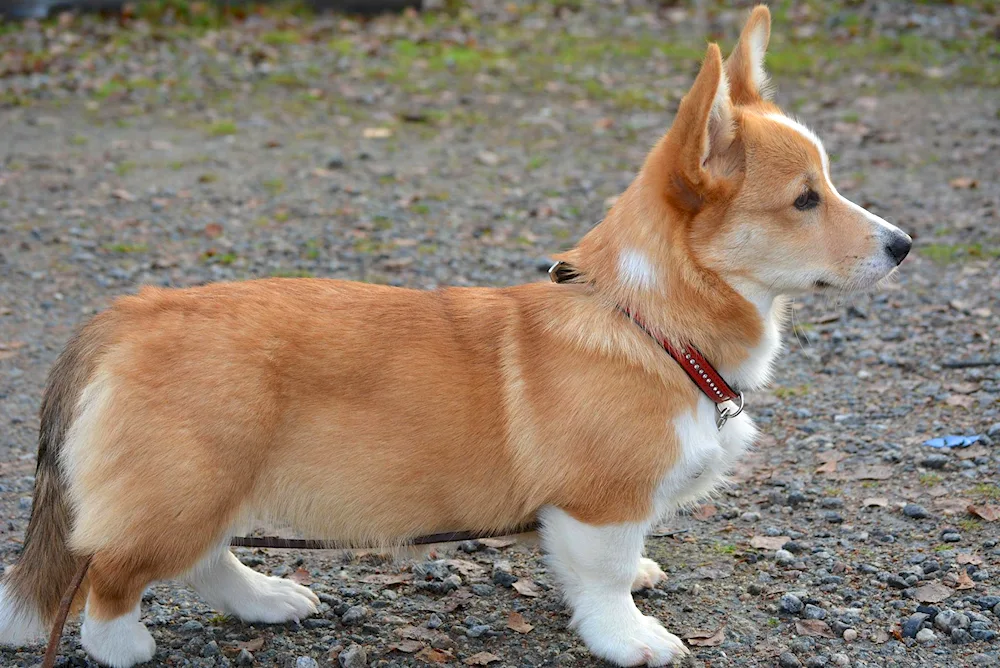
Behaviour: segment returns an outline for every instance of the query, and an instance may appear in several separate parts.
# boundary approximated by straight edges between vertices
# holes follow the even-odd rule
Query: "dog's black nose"
[[[903,233],[893,235],[892,239],[886,244],[885,249],[889,256],[893,258],[898,266],[908,254],[912,245],[912,241],[910,237]]]

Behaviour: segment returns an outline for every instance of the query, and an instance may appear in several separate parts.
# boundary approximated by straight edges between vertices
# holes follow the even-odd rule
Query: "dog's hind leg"
[[[319,600],[311,590],[290,580],[264,575],[243,564],[228,548],[224,546],[206,555],[183,579],[194,588],[204,601],[218,610],[233,615],[246,622],[279,623],[290,621],[298,621],[316,612]]]

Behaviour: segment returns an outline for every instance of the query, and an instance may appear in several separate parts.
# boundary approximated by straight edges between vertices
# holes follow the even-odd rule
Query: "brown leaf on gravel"
[[[236,644],[236,649],[244,649],[251,652],[259,651],[263,647],[265,642],[263,638],[256,638],[251,640],[238,642]]]
[[[413,580],[413,575],[409,573],[401,574],[373,574],[362,577],[362,582],[369,584],[373,584],[387,586],[391,586],[400,584],[404,584]]]
[[[210,239],[215,239],[221,237],[224,231],[222,226],[218,223],[210,223],[206,225],[203,231],[206,237]]]
[[[829,625],[825,621],[819,620],[796,620],[795,626],[797,634],[805,636],[832,638],[836,637]]]
[[[694,520],[705,521],[716,515],[717,509],[715,505],[711,504],[702,504],[693,510],[691,515]]]
[[[959,570],[956,589],[963,590],[973,589],[976,585],[965,570]]]
[[[936,603],[944,601],[954,593],[954,590],[939,583],[929,583],[916,589],[913,593],[913,597],[916,601],[924,603]]]
[[[781,549],[784,544],[791,540],[789,536],[777,536],[773,537],[769,536],[753,536],[750,541],[750,546],[758,549],[773,550]]]
[[[990,504],[992,505],[969,505],[966,510],[971,514],[980,518],[988,522],[993,522],[1000,519],[1000,506]]]
[[[862,507],[886,507],[888,504],[888,499],[884,497],[868,497],[862,500]]]
[[[426,663],[446,663],[454,659],[454,655],[447,651],[426,647],[415,655],[416,658]]]
[[[846,471],[837,476],[837,478],[855,480],[887,480],[893,477],[893,470],[890,466],[884,465],[872,465],[868,466],[860,466],[850,471]]]
[[[541,595],[541,590],[535,583],[529,580],[520,579],[513,583],[513,588],[520,594],[527,597],[537,597]]]
[[[301,585],[309,585],[312,581],[311,576],[309,572],[303,568],[300,567],[287,578]]]
[[[978,445],[974,445],[969,447],[959,449],[955,454],[957,458],[961,460],[974,459],[978,457],[988,455],[988,451],[985,447]]]
[[[949,389],[956,393],[963,394],[970,394],[979,390],[981,386],[979,383],[969,382],[956,382],[948,385]]]
[[[704,647],[713,647],[721,645],[725,639],[725,627],[724,625],[715,631],[695,631],[684,636],[684,640],[691,646]]]
[[[466,665],[486,665],[501,660],[500,657],[489,652],[483,651],[469,657],[462,662]]]
[[[508,616],[506,627],[518,633],[525,634],[529,633],[534,627],[526,622],[522,614],[513,610]]]
[[[420,651],[425,645],[419,641],[413,640],[402,640],[389,646],[390,651],[394,650],[410,654]]]
[[[822,464],[816,468],[815,473],[833,473],[837,471],[837,466],[838,462],[846,458],[847,454],[836,451],[829,451],[816,454],[816,457]]]
[[[474,578],[485,576],[486,568],[481,565],[471,561],[459,559],[451,559],[446,561],[446,564],[459,572],[463,577]]]
[[[966,512],[971,500],[967,498],[957,497],[946,497],[935,498],[932,505],[946,515],[952,515]]]
[[[956,563],[960,565],[981,565],[983,562],[983,557],[975,554],[959,553],[956,557]]]
[[[483,538],[478,540],[484,546],[496,549],[502,549],[516,544],[517,540],[516,538]]]
[[[978,180],[968,177],[960,177],[951,180],[949,184],[952,188],[959,189],[973,189],[978,187]]]
[[[133,194],[128,191],[124,189],[116,189],[111,192],[111,196],[116,199],[128,202],[133,202],[137,199]]]
[[[976,402],[974,398],[968,395],[960,394],[955,394],[948,396],[944,403],[947,405],[968,409],[972,409]]]
[[[403,638],[414,640],[432,641],[440,634],[432,630],[423,627],[409,626],[404,626],[394,630],[395,634]]]

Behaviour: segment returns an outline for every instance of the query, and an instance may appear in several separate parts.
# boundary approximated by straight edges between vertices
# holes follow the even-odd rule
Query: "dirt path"
[[[388,17],[368,24],[274,13],[212,28],[198,15],[128,26],[95,18],[5,31],[0,41],[0,309],[0,560],[13,564],[29,516],[38,408],[45,375],[75,326],[115,297],[148,283],[175,286],[272,275],[332,276],[412,286],[499,285],[543,279],[546,254],[572,243],[598,220],[666,126],[702,52],[688,13],[636,3],[500,8],[484,1],[456,16]],[[840,190],[914,235],[916,245],[896,284],[871,298],[799,300],[772,390],[747,402],[765,436],[729,492],[666,525],[683,533],[649,540],[648,549],[670,575],[668,583],[639,595],[639,604],[679,635],[725,630],[695,650],[698,666],[1000,666],[1000,524],[971,515],[966,507],[1000,504],[1000,131],[995,15],[984,5],[935,6],[875,3],[874,17],[830,2],[826,12],[779,11],[772,62],[780,100],[827,140]],[[238,551],[244,561],[264,571],[307,579],[323,600],[322,614],[298,627],[253,627],[215,614],[180,585],[160,584],[147,594],[143,616],[158,642],[157,665],[380,666],[487,662],[495,666],[594,665],[575,635],[533,547],[473,544],[440,551],[441,561],[386,562],[379,556]],[[984,434],[967,449],[935,450],[922,441],[947,434]],[[709,12],[707,27],[731,45],[739,13]],[[0,649],[0,665],[33,666],[41,652]],[[73,665],[86,665],[74,626],[63,645]],[[929,584],[944,585],[947,598],[917,612]],[[535,597],[511,589],[511,574],[539,590]],[[955,369],[954,362],[994,363]]]

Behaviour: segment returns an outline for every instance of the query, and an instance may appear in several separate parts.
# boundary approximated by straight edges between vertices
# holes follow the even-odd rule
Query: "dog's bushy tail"
[[[106,340],[107,319],[104,315],[93,318],[68,344],[50,373],[41,408],[39,442],[32,511],[19,560],[0,580],[0,644],[19,645],[32,643],[45,637],[49,625],[56,615],[63,595],[84,559],[70,551],[68,542],[73,519],[65,478],[60,469],[59,454],[75,416],[78,401],[95,368]],[[76,600],[83,600],[86,590],[85,582]]]

